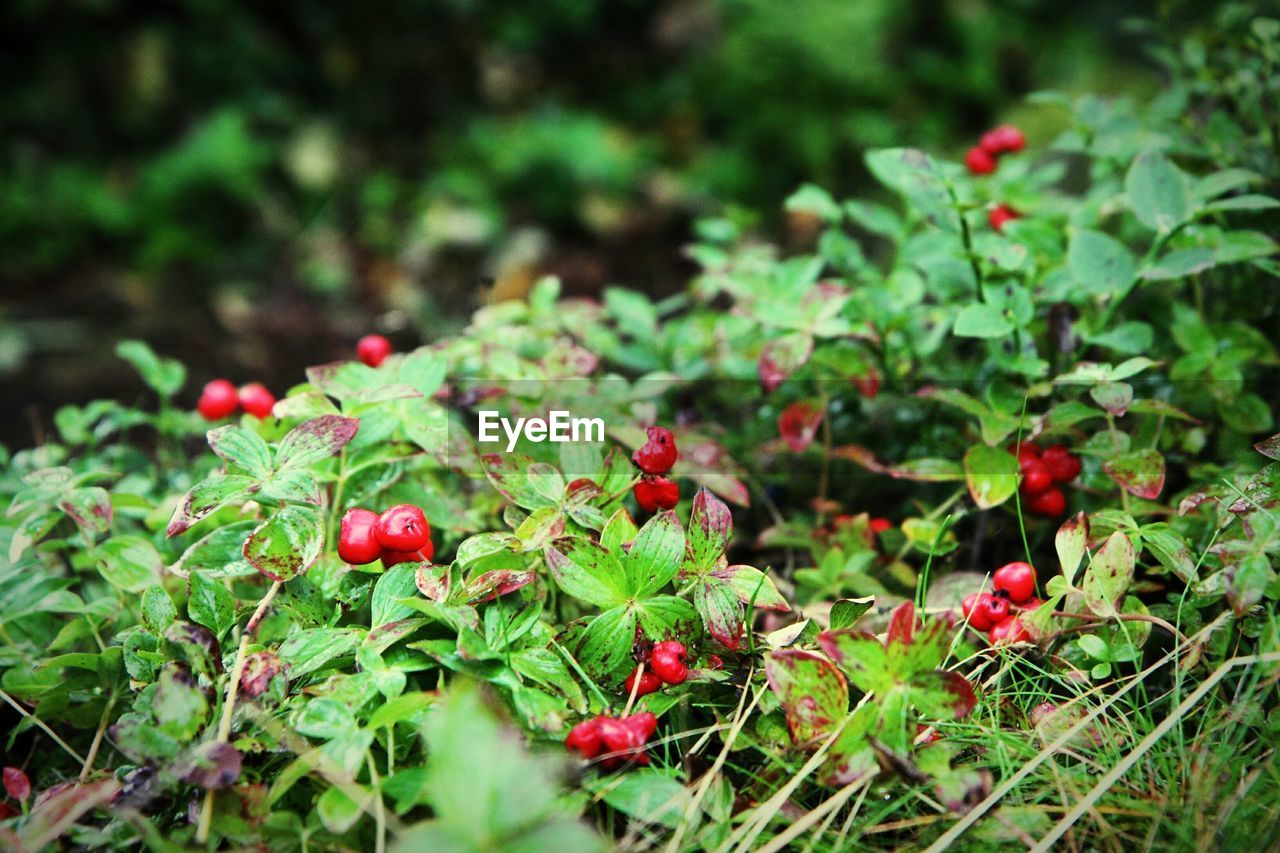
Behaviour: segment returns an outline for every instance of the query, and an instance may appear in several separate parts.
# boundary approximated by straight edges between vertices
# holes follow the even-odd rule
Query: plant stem
[[[638,693],[645,670],[645,666],[644,662],[640,662],[638,666],[628,700],[621,715],[622,719],[628,717],[638,697]]]
[[[380,788],[380,781],[373,758],[371,753],[366,753],[367,764],[370,776],[370,781],[374,794],[374,815],[376,827],[375,853],[384,853],[386,837],[386,818],[385,807]]]
[[[282,586],[282,581],[275,581],[260,601],[249,621],[242,632],[236,658],[228,685],[227,692],[217,733],[217,742],[224,743],[228,741],[231,731],[234,708],[245,663],[245,657],[250,636],[255,632],[268,607]],[[201,813],[196,838],[201,845],[207,841],[212,817],[215,791],[210,788],[206,793]]]
[[[105,734],[117,696],[113,692],[104,709],[99,726],[96,732],[89,751],[86,757],[78,779],[83,782],[91,771],[98,751]]]
[[[0,699],[2,699],[16,710],[24,717],[28,719],[77,761],[83,764],[85,759],[52,730],[46,723],[23,707],[4,691],[0,689]]]

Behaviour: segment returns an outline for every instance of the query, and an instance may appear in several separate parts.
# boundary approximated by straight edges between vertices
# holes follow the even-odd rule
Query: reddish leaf
[[[787,406],[778,417],[779,433],[792,452],[800,453],[804,451],[812,444],[825,413],[822,407],[812,402],[802,401]]]
[[[938,669],[917,674],[911,680],[910,701],[928,717],[936,719],[960,719],[967,715],[976,704],[977,699],[971,684],[962,676],[957,673]]]
[[[813,340],[810,335],[802,333],[794,333],[776,339],[767,344],[760,356],[758,364],[758,373],[762,388],[767,393],[772,392],[790,375],[808,361],[813,349]]]
[[[914,605],[911,601],[905,601],[894,609],[891,614],[885,642],[886,647],[897,645],[909,646],[913,641],[913,637],[916,624]]]
[[[722,557],[732,534],[733,524],[732,514],[726,504],[705,488],[701,488],[693,501],[688,534],[688,549],[691,560],[698,571],[706,571],[723,564]]]
[[[335,415],[324,415],[304,422],[293,429],[281,440],[277,453],[276,462],[277,471],[287,468],[304,468],[338,453],[355,437],[360,424],[359,419]]]
[[[246,657],[244,670],[241,677],[240,689],[247,697],[255,697],[261,695],[267,688],[272,680],[281,669],[281,661],[274,653],[267,651],[259,651]]]
[[[1246,514],[1258,508],[1268,509],[1280,502],[1280,464],[1272,463],[1266,466],[1253,477],[1244,489],[1244,496],[1230,504],[1229,511],[1238,515]]]
[[[474,578],[467,584],[468,602],[473,604],[490,601],[515,591],[531,583],[537,575],[531,571],[493,570],[482,574]]]
[[[1165,459],[1159,452],[1153,449],[1144,449],[1126,453],[1109,460],[1103,464],[1103,470],[1119,485],[1131,494],[1146,499],[1155,499],[1161,494],[1165,481]]]
[[[21,769],[14,767],[3,767],[3,785],[9,796],[18,801],[25,801],[30,796],[31,788],[29,778]]]
[[[204,743],[192,750],[184,761],[179,762],[175,768],[175,773],[182,781],[207,789],[221,789],[231,786],[240,776],[242,761],[240,752],[227,743],[215,741]]]
[[[696,587],[694,602],[708,632],[714,638],[731,651],[735,651],[739,648],[744,628],[743,607],[734,588],[727,583],[716,578],[710,577]]]
[[[772,652],[766,660],[766,671],[771,690],[776,694],[786,714],[787,724],[793,740],[798,745],[810,745],[831,733],[848,714],[848,687],[845,678],[831,662],[816,653],[797,649],[783,649]]]
[[[39,795],[29,817],[19,830],[22,844],[27,850],[40,850],[61,836],[86,813],[109,802],[122,786],[115,778],[109,777],[99,781],[88,783],[67,782],[46,790]]]
[[[1280,433],[1255,444],[1253,448],[1266,457],[1276,460],[1280,460]]]
[[[449,596],[451,574],[449,565],[429,565],[425,564],[418,567],[415,572],[415,584],[417,588],[426,598],[442,604]]]

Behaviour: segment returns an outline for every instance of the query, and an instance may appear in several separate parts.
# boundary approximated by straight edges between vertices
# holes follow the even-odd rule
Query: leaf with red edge
[[[326,415],[303,422],[293,429],[281,440],[276,456],[276,471],[308,467],[339,452],[356,436],[360,423],[359,419],[337,415]]]
[[[418,566],[415,571],[415,586],[425,597],[438,603],[445,603],[449,596],[451,584],[451,570],[449,565],[424,564]]]
[[[110,495],[106,490],[100,487],[85,487],[68,491],[58,502],[58,507],[64,512],[86,533],[91,535],[104,533],[110,528],[113,512]]]
[[[30,796],[31,790],[30,780],[25,772],[15,767],[3,767],[3,783],[5,790],[10,797],[20,802],[25,801]]]
[[[724,553],[732,534],[733,526],[732,514],[727,505],[706,488],[701,488],[694,498],[687,535],[688,553],[694,571],[700,573],[712,570],[723,564]]]
[[[708,633],[731,651],[739,649],[745,625],[742,605],[734,588],[725,582],[710,576],[695,588],[694,603]]]
[[[530,476],[530,469],[534,462],[531,458],[520,454],[491,453],[481,456],[481,463],[485,473],[492,485],[506,498],[521,507],[532,510],[557,505],[558,501],[544,495],[535,488]]]
[[[1258,508],[1269,509],[1280,503],[1280,464],[1270,463],[1258,472],[1245,487],[1243,496],[1234,501],[1229,507],[1229,511],[1238,515],[1248,514]]]
[[[850,629],[823,631],[818,638],[819,645],[848,676],[859,689],[868,693],[893,688],[894,674],[888,671],[885,647],[871,633]]]
[[[1280,433],[1255,444],[1254,449],[1261,454],[1271,459],[1280,460]]]
[[[961,719],[971,712],[977,701],[972,685],[958,673],[938,669],[917,674],[910,680],[910,700],[927,718],[946,720]]]
[[[891,614],[885,642],[886,647],[897,645],[908,646],[912,644],[916,625],[916,620],[914,604],[910,601],[904,601],[893,610]]]
[[[274,581],[287,581],[306,572],[319,557],[324,543],[323,527],[314,511],[298,506],[286,506],[280,509],[254,530],[244,544],[242,556],[262,574]]]
[[[1090,388],[1090,395],[1098,405],[1116,417],[1124,416],[1133,402],[1134,396],[1133,388],[1128,383],[1120,382],[1102,382]]]
[[[468,603],[472,604],[490,601],[520,589],[532,582],[537,574],[531,571],[493,570],[482,574],[470,580],[467,585]]]
[[[196,484],[184,497],[175,510],[166,530],[166,536],[171,537],[183,533],[196,523],[226,504],[237,499],[247,498],[258,491],[259,485],[253,478],[241,475],[215,475]]]
[[[811,745],[829,735],[844,719],[848,712],[848,685],[843,675],[831,662],[816,653],[797,649],[781,649],[771,653],[766,660],[766,671],[770,687],[778,698],[785,712],[788,728],[795,743],[802,746]]]
[[[1061,525],[1055,536],[1055,547],[1060,563],[1063,576],[1068,584],[1071,584],[1085,552],[1089,534],[1089,525],[1087,517],[1083,512],[1079,512]]]
[[[819,404],[811,401],[800,401],[791,404],[782,411],[778,419],[778,428],[780,436],[792,452],[801,453],[811,447],[826,410]]]
[[[1124,533],[1117,531],[1111,535],[1101,548],[1095,553],[1083,576],[1081,587],[1087,605],[1092,612],[1105,618],[1115,615],[1134,577],[1135,563],[1135,552],[1132,542]]]
[[[40,850],[61,836],[83,816],[94,809],[107,804],[121,788],[121,782],[112,776],[97,781],[85,783],[67,782],[46,790],[41,793],[27,818],[17,831],[22,847],[28,850]]]
[[[784,380],[807,362],[813,351],[813,338],[808,334],[799,332],[785,335],[772,341],[766,345],[760,356],[758,364],[758,374],[762,388],[767,393],[774,391]]]
[[[1131,494],[1146,499],[1156,499],[1160,494],[1165,484],[1165,459],[1159,452],[1153,449],[1143,449],[1122,454],[1103,463],[1103,470],[1119,485]]]
[[[733,587],[740,602],[758,609],[784,612],[790,610],[790,606],[782,596],[771,578],[759,569],[746,565],[733,565],[714,571],[712,575],[726,582]]]

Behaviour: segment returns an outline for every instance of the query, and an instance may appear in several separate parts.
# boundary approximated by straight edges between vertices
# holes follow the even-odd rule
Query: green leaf
[[[417,597],[419,593],[416,581],[418,563],[411,562],[399,564],[389,569],[380,577],[375,585],[371,598],[371,628],[376,629],[380,627],[412,616],[417,612],[414,608],[401,603],[401,599]]]
[[[1000,505],[1011,497],[1018,488],[1019,469],[1017,460],[1004,449],[979,444],[973,446],[965,453],[964,462],[966,481],[970,494],[980,509],[987,509]]]
[[[578,661],[592,676],[612,679],[631,664],[631,652],[634,644],[637,624],[635,611],[627,607],[616,607],[602,613],[591,621],[584,632],[577,654]]]
[[[757,366],[757,373],[765,393],[770,393],[777,389],[785,380],[809,360],[813,352],[814,341],[812,335],[804,332],[796,332],[776,338],[768,343],[761,352]]]
[[[1178,167],[1157,151],[1145,151],[1135,159],[1126,176],[1125,188],[1129,206],[1139,221],[1152,230],[1167,232],[1188,220],[1194,211],[1194,202],[1186,176]]]
[[[766,659],[766,672],[770,687],[783,707],[793,742],[801,746],[812,745],[835,730],[848,714],[848,687],[844,677],[829,661],[815,653],[797,649],[782,649],[772,652]]]
[[[633,596],[647,597],[664,588],[678,572],[685,549],[685,535],[679,521],[672,511],[663,511],[652,517],[639,531],[632,542],[630,551],[623,559],[627,577],[627,587]]]
[[[335,659],[353,654],[365,636],[365,629],[354,627],[344,628],[318,628],[299,631],[284,641],[278,651],[279,659],[290,666],[290,677],[296,679],[320,669]]]
[[[1094,230],[1082,229],[1072,235],[1068,251],[1068,263],[1075,282],[1085,292],[1093,294],[1123,295],[1130,288],[1137,271],[1137,261],[1125,245],[1106,234]]]
[[[1077,644],[1083,652],[1091,658],[1102,661],[1109,661],[1109,650],[1105,641],[1096,635],[1087,634],[1077,639]]]
[[[509,551],[518,544],[515,537],[501,532],[488,532],[469,537],[458,546],[456,560],[461,567],[466,568],[484,558],[492,555]]]
[[[165,398],[170,398],[182,388],[186,378],[186,370],[179,361],[160,357],[144,342],[137,340],[125,340],[117,344],[115,352],[118,356],[132,365],[138,372],[146,384]]]
[[[696,624],[698,616],[693,605],[685,599],[669,595],[661,595],[642,599],[635,604],[635,612],[644,633],[652,639],[667,639],[681,637]]]
[[[873,176],[883,185],[905,196],[926,221],[948,232],[960,233],[960,216],[956,209],[943,171],[935,160],[920,150],[907,148],[895,148],[868,151],[864,159]]]
[[[691,794],[681,783],[664,772],[651,768],[637,768],[620,777],[598,785],[604,802],[616,810],[645,824],[655,824],[673,829],[682,821],[686,804]]]
[[[827,190],[813,184],[804,184],[787,198],[784,205],[786,211],[811,213],[829,224],[834,224],[840,221],[842,213],[840,206]]]
[[[1132,386],[1123,382],[1102,382],[1093,386],[1090,390],[1090,395],[1100,407],[1117,417],[1124,417],[1133,401],[1134,395]]]
[[[875,600],[874,595],[861,598],[853,599],[839,599],[833,603],[830,613],[830,630],[837,631],[852,627],[860,618],[874,606]]]
[[[188,614],[192,621],[211,630],[219,640],[235,623],[235,600],[229,591],[219,583],[208,579],[199,573],[191,575],[189,579]]]
[[[247,498],[258,489],[258,484],[253,478],[241,475],[215,475],[194,486],[175,510],[166,530],[166,536],[171,537],[183,533],[196,523],[232,500]]]
[[[175,619],[177,614],[177,609],[168,593],[160,585],[150,585],[145,590],[142,597],[142,621],[147,630],[156,635],[161,635]]]
[[[1152,500],[1159,496],[1163,488],[1165,480],[1165,459],[1159,452],[1153,449],[1143,449],[1124,453],[1103,463],[1103,470],[1119,485],[1127,491],[1139,497]]]
[[[1118,607],[1133,580],[1135,564],[1135,555],[1132,543],[1124,533],[1118,532],[1112,534],[1093,557],[1085,572],[1081,586],[1087,606],[1097,615],[1110,618],[1115,615]]]
[[[306,470],[288,469],[272,475],[262,482],[261,494],[267,500],[303,503],[319,506],[322,501],[319,484],[314,475]]]
[[[253,575],[256,570],[243,558],[243,548],[248,537],[258,524],[254,521],[246,520],[219,527],[189,546],[172,569],[175,573],[184,577],[194,572],[200,572],[211,578],[246,576]]]
[[[302,735],[326,740],[339,737],[356,728],[357,723],[350,709],[343,703],[334,699],[322,697],[312,699],[291,717],[290,721],[294,729]]]
[[[207,439],[212,451],[230,465],[243,469],[249,475],[260,480],[266,477],[271,469],[271,451],[265,441],[255,433],[234,425],[227,425],[207,432]]]
[[[304,422],[293,429],[281,440],[277,453],[277,470],[306,468],[341,451],[355,436],[360,424],[359,419],[334,415],[325,415]]]
[[[1140,530],[1143,548],[1157,559],[1160,564],[1171,571],[1185,583],[1194,583],[1197,579],[1197,570],[1196,563],[1183,537],[1163,522],[1143,526]]]
[[[945,720],[960,719],[968,715],[976,704],[977,699],[971,684],[958,673],[936,669],[916,674],[910,680],[910,700],[927,718]]]
[[[604,609],[610,608],[630,597],[626,575],[617,558],[596,544],[584,538],[563,539],[544,550],[546,564],[557,584],[569,595]]]
[[[961,337],[988,338],[1000,338],[1008,336],[1015,328],[1013,323],[1006,315],[1005,311],[986,303],[971,303],[961,310],[955,321],[954,334]]]
[[[1062,571],[1062,575],[1068,584],[1072,584],[1076,572],[1085,553],[1089,532],[1088,519],[1082,511],[1061,525],[1055,536],[1055,547]]]
[[[491,483],[504,497],[521,507],[532,510],[557,505],[559,501],[541,494],[531,481],[529,470],[534,463],[529,457],[519,454],[492,453],[481,456],[481,463],[487,477]]]
[[[131,593],[137,593],[158,582],[163,572],[163,562],[158,552],[151,542],[139,536],[115,536],[93,549],[99,573],[113,586]]]
[[[373,798],[373,791],[355,783],[348,783],[341,788],[331,787],[324,791],[316,801],[315,806],[316,812],[325,829],[336,835],[341,835],[349,831],[363,815]],[[357,794],[353,799],[351,793]]]
[[[734,565],[714,572],[715,576],[724,580],[733,587],[740,601],[745,605],[750,605],[756,609],[779,611],[790,611],[790,606],[782,596],[771,578],[764,572],[754,567],[746,565]]]
[[[265,576],[275,581],[287,581],[306,572],[319,556],[323,547],[324,535],[323,527],[315,511],[301,506],[287,506],[278,510],[252,533],[244,545],[243,554],[246,560]]]
[[[735,589],[728,584],[714,577],[709,577],[695,587],[694,604],[708,633],[728,649],[735,650],[739,648],[744,627],[743,607]]]
[[[1280,206],[1280,200],[1259,194],[1245,194],[1211,202],[1204,207],[1204,211],[1208,213],[1235,211],[1254,211],[1275,209]]]
[[[600,541],[602,547],[611,552],[617,552],[621,550],[624,544],[633,540],[639,530],[625,508],[619,508],[610,518],[601,532]]]
[[[818,642],[827,654],[849,677],[862,692],[882,692],[892,687],[894,675],[888,671],[886,649],[874,635],[863,631],[847,629],[823,631],[819,636]]]

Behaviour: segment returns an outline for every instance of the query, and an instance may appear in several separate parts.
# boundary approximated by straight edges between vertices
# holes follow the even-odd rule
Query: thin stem
[[[267,609],[282,585],[282,581],[275,581],[260,601],[241,635],[236,658],[230,678],[217,734],[217,742],[224,743],[228,741],[232,726],[232,719],[240,682],[244,670],[246,653],[250,636],[255,632]],[[214,789],[208,789],[204,800],[197,833],[197,841],[202,844],[207,841],[211,823],[214,803]]]
[[[1176,627],[1162,618],[1146,614],[1138,614],[1118,613],[1113,618],[1123,622],[1144,622],[1156,625],[1167,631],[1185,643],[1191,643],[1189,639]],[[1052,615],[1080,620],[1086,620],[1092,624],[1067,628],[1056,633],[1060,634],[1075,632],[1088,629],[1093,624],[1109,621],[1107,619],[1091,614],[1068,612],[1055,610]]]
[[[61,738],[38,717],[29,712],[4,691],[0,689],[0,697],[47,735],[57,744],[72,757],[83,765],[85,759]]]
[[[114,692],[110,697],[105,707],[97,730],[79,776],[79,780],[83,782],[91,771],[97,754],[105,734],[116,699]]]
[[[631,691],[625,707],[621,715],[622,719],[628,717],[638,697],[638,693],[645,670],[645,665],[642,661],[638,666],[633,682]]]
[[[373,758],[371,753],[366,753],[367,764],[370,776],[370,780],[374,795],[374,815],[376,827],[375,853],[384,853],[386,845],[386,817],[385,806],[380,788],[380,781]]]

